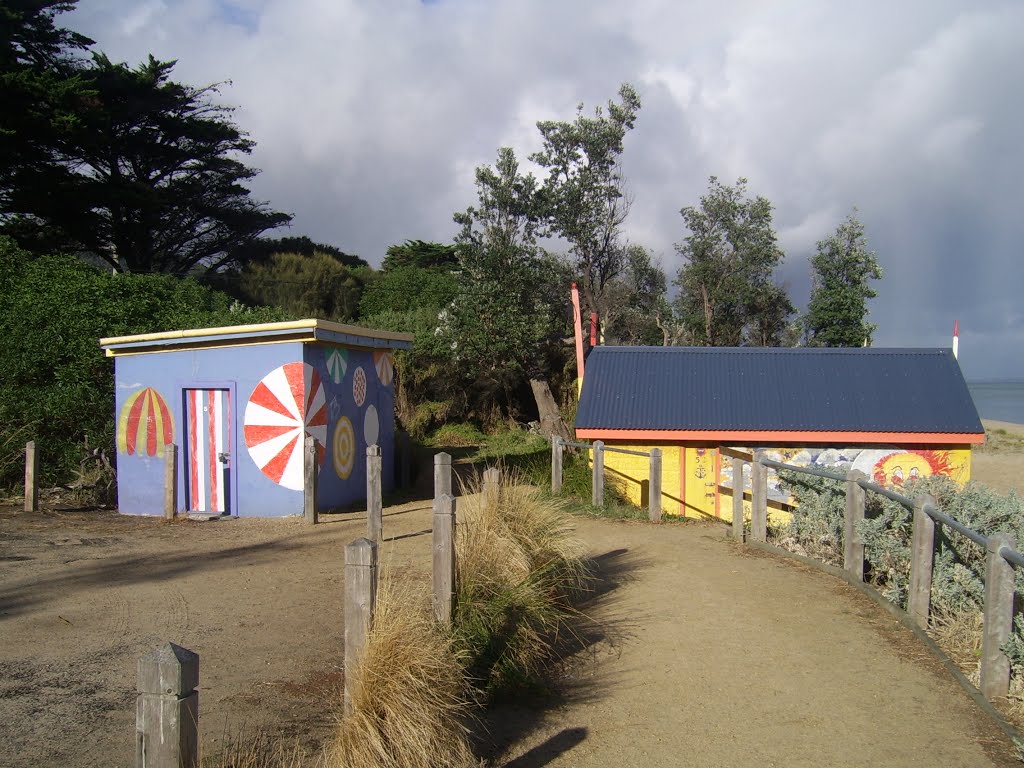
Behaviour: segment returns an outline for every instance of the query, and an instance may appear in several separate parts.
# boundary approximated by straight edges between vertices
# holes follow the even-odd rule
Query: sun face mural
[[[155,389],[147,387],[135,392],[128,397],[119,413],[117,436],[117,446],[120,453],[129,455],[162,456],[164,447],[173,443],[173,420],[167,403]]]
[[[876,483],[885,486],[900,486],[911,483],[920,478],[936,475],[946,476],[958,482],[964,482],[963,472],[964,468],[951,451],[918,449],[914,450],[867,450],[862,452],[854,462],[852,468],[862,471]]]

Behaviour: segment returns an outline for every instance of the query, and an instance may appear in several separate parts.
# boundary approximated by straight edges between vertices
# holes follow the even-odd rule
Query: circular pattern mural
[[[329,351],[326,356],[326,367],[334,383],[339,384],[344,377],[348,366],[348,351],[343,349],[335,348]]]
[[[379,381],[385,387],[390,385],[394,376],[394,370],[393,357],[391,351],[374,351],[374,358],[375,367]]]
[[[130,455],[140,454],[152,457],[162,455],[164,446],[173,444],[173,420],[167,403],[155,389],[147,387],[135,392],[128,397],[121,409],[118,420],[117,442],[118,452]]]
[[[325,452],[327,425],[327,407],[324,389],[319,375],[311,365],[295,361],[275,369],[262,379],[249,398],[244,415],[244,437],[250,455],[263,474],[276,483],[292,490],[303,490],[304,439],[307,434],[313,436],[318,442],[317,463],[322,463]]]
[[[369,446],[377,444],[379,437],[379,418],[375,406],[371,404],[368,407],[364,419],[364,437],[366,445]]]
[[[364,404],[367,391],[367,382],[366,375],[362,367],[356,367],[353,377],[353,398],[356,405],[360,407]]]
[[[350,475],[354,466],[355,452],[355,438],[353,426],[349,418],[343,417],[338,420],[335,428],[333,438],[333,463],[335,471],[341,479],[347,479]]]

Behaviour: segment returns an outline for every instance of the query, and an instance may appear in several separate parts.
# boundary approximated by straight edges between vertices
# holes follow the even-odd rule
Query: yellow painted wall
[[[645,452],[659,446],[663,453],[662,507],[665,514],[683,514],[688,517],[732,519],[731,457],[720,456],[716,446],[620,443],[611,441],[606,446]],[[865,472],[872,481],[891,487],[909,484],[912,478],[938,474],[947,475],[962,485],[970,479],[971,453],[969,446],[941,447],[863,447],[841,448],[788,446],[763,449],[767,458],[797,465],[809,465],[825,451],[834,451],[838,456],[854,458],[853,467]],[[645,485],[648,479],[649,458],[605,451],[606,482],[616,482],[629,500],[639,506],[647,506]],[[776,522],[785,522],[789,517],[787,500],[780,490],[775,472],[769,469],[769,495],[776,497],[769,500],[769,518]],[[744,474],[745,516],[750,517],[749,475]]]
[[[606,450],[604,455],[606,483],[615,483],[632,503],[642,507],[647,507],[647,494],[646,485],[649,479],[649,458],[645,456],[638,456]],[[680,447],[673,445],[641,445],[607,441],[606,446],[628,450],[648,452],[654,447],[660,447],[663,453],[662,462],[662,510],[664,514],[679,515],[681,505],[680,494]]]

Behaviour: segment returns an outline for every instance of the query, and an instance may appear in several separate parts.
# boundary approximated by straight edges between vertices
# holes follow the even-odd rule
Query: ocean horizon
[[[967,382],[968,388],[980,418],[1024,424],[1024,379],[996,379]]]

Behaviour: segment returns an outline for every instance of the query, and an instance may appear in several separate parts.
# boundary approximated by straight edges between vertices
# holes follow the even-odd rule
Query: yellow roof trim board
[[[215,348],[286,342],[320,342],[371,348],[409,349],[413,340],[413,335],[313,319],[248,325],[192,329],[102,338],[99,343],[109,357],[154,353],[164,351]]]

